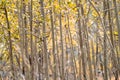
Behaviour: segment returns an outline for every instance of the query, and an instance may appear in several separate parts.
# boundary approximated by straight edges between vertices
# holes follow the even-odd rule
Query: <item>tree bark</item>
[[[11,31],[10,23],[9,22],[8,17],[8,13],[6,8],[6,4],[5,3],[4,8],[5,14],[7,26],[8,31],[8,35],[9,47],[9,54],[11,67],[12,73],[12,79],[15,80],[14,65],[13,58],[12,45],[11,34],[10,30]]]
[[[44,4],[44,0],[40,0],[40,2],[39,2],[41,6],[41,12],[42,24],[43,38],[43,51],[45,55],[45,74],[46,80],[49,80],[49,76],[48,67],[48,60],[47,47],[46,41],[46,37],[45,33],[46,35],[46,30],[45,19],[44,6],[43,2]]]

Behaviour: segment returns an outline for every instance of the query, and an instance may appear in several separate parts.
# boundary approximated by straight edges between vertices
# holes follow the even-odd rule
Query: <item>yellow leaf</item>
[[[92,16],[97,17],[98,15],[96,11],[94,10],[93,9]]]

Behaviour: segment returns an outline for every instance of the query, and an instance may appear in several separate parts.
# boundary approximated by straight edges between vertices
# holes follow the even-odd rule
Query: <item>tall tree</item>
[[[54,32],[55,26],[54,28],[53,15],[53,10],[52,1],[50,0],[50,7],[51,5],[50,11],[50,15],[51,23],[52,35],[52,51],[54,58],[54,67],[53,65],[54,69],[54,80],[58,79],[57,78],[56,67],[57,64],[56,62],[56,58],[55,47],[55,43]]]
[[[62,61],[61,73],[62,71],[61,76],[62,80],[66,79],[65,78],[64,71],[64,54],[63,41],[63,33],[62,29],[63,31],[62,26],[62,16],[61,11],[60,9],[59,16],[59,22],[60,32],[60,36],[61,48]],[[59,0],[59,5],[61,8],[61,4],[62,0]]]
[[[28,4],[29,8],[29,15],[30,15],[29,19],[30,25],[29,23],[30,27],[30,52],[31,50],[30,60],[31,74],[31,80],[34,80],[34,63],[33,59],[34,61],[33,57],[34,58],[33,45],[33,0],[29,0],[29,6]]]
[[[8,41],[9,45],[9,55],[10,59],[11,69],[13,80],[15,80],[14,65],[13,58],[12,46],[11,33],[11,29],[8,17],[8,12],[7,11],[6,4],[4,4],[4,8],[6,21],[7,25],[8,33],[8,39],[9,43]]]
[[[49,80],[48,67],[48,57],[47,50],[46,37],[46,30],[45,19],[44,6],[44,0],[40,0],[39,2],[41,6],[40,9],[41,7],[41,12],[42,24],[43,38],[43,50],[45,57],[45,72],[46,80]]]

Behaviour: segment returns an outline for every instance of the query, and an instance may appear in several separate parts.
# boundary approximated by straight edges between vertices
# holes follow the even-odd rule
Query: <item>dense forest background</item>
[[[119,80],[120,72],[120,14],[120,0],[0,0],[0,80]]]

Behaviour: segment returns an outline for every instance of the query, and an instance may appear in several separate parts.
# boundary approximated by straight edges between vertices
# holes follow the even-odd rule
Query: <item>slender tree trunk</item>
[[[72,67],[74,75],[74,80],[76,80],[76,75],[77,71],[76,62],[74,54],[73,44],[72,40],[73,42],[72,35],[70,29],[69,16],[67,14],[68,27],[69,36],[70,40],[70,44],[71,54],[70,59],[71,57]],[[69,14],[69,13],[68,12],[68,14]]]
[[[107,49],[106,45],[107,47],[106,39],[107,41],[106,36],[107,36],[105,32],[105,30],[104,31],[104,49],[103,47],[104,51],[104,79],[107,80],[108,80],[108,77],[107,72],[108,74],[107,65]],[[107,11],[104,12],[103,20],[104,20],[105,29],[106,29],[106,23],[107,25],[106,21]],[[104,8],[105,11],[107,8],[106,1],[106,0],[104,0],[103,4]]]
[[[25,25],[24,21],[23,14],[25,14],[24,0],[21,1],[21,7],[20,12],[21,16],[20,14],[21,18],[21,27],[20,25],[21,29],[20,32],[21,30],[21,36],[20,34],[21,38],[21,43],[22,57],[22,72],[24,76],[26,71],[25,70],[25,59],[24,61],[25,55],[25,32],[24,34],[25,30]]]
[[[86,46],[88,57],[88,62],[89,70],[89,74],[90,80],[93,80],[93,76],[92,67],[91,60],[91,56],[89,43],[88,33],[89,35],[88,31],[88,27],[86,27],[86,37],[87,39]]]
[[[111,51],[112,55],[114,55],[115,55],[114,50],[115,49],[114,46],[113,35],[113,30],[114,28],[112,24],[113,24],[112,19],[112,15],[111,14],[112,12],[108,9],[112,8],[110,6],[110,4],[109,0],[107,0],[107,4],[108,14],[108,19],[109,23],[108,21],[109,26],[110,38],[111,44],[113,47],[112,49],[111,47]],[[111,72],[109,76],[110,80],[111,80]],[[110,60],[113,61],[109,63],[111,63],[114,61]],[[111,58],[112,59],[113,56]],[[110,69],[110,71],[111,71],[111,70]]]
[[[59,46],[58,41],[57,34],[57,30],[55,31],[56,35],[55,33],[56,38],[55,36],[56,42],[56,49],[57,55],[56,53],[57,58],[58,59],[56,59],[58,64],[58,68],[59,78],[61,78],[61,73],[60,60],[59,51],[58,44]]]
[[[17,0],[16,7],[17,7],[18,19],[18,26],[21,27],[20,18],[21,20],[21,15],[19,7],[20,4],[19,4],[18,0]],[[21,71],[21,68],[20,59],[21,57],[20,56],[22,55],[20,54],[18,55],[19,67]],[[22,43],[21,37],[21,33],[19,33],[20,39],[20,47],[22,50],[22,44],[21,41]],[[19,31],[21,31],[21,28],[19,28]],[[22,51],[21,52],[22,54]]]
[[[8,17],[8,13],[6,8],[6,4],[5,3],[4,8],[6,20],[8,31],[8,35],[9,47],[9,54],[11,67],[12,72],[11,70],[12,74],[12,76],[13,80],[15,80],[14,65],[13,58],[12,45],[11,34],[10,30],[11,31],[10,23],[9,22]]]
[[[120,26],[118,13],[117,5],[116,0],[113,0],[113,2],[115,9],[114,8],[115,12],[114,10],[115,14],[116,22],[118,30],[118,36],[119,40],[118,38],[119,42],[119,49],[120,47]]]
[[[83,79],[86,80],[87,80],[87,76],[86,78],[87,74],[86,76],[86,70],[85,59],[85,55],[83,45],[83,38],[82,33],[83,35],[82,31],[83,33],[81,26],[79,26],[79,31],[80,43],[81,53],[82,59],[82,63],[83,75]],[[82,21],[82,26],[86,27],[85,26],[84,15],[83,5],[81,4],[80,5],[80,10],[81,8],[80,12],[83,20]],[[79,1],[81,2],[81,0]]]
[[[33,57],[34,58],[33,45],[33,34],[32,36],[33,32],[33,20],[32,22],[33,18],[33,14],[32,13],[33,9],[32,11],[33,7],[32,8],[33,1],[31,0],[29,0],[29,6],[28,4],[29,8],[29,12],[30,16],[29,20],[30,24],[30,52],[31,50],[30,60],[31,74],[31,80],[34,80],[34,62],[33,59],[34,61]]]
[[[25,54],[22,54],[25,56],[23,58],[29,59],[28,50],[28,43],[27,30],[26,31],[27,27],[27,22],[26,11],[26,7],[25,0],[23,0],[23,4],[22,2],[23,6],[23,15],[25,15],[23,18],[23,27],[24,27],[22,31],[23,31],[24,35],[23,33],[24,37],[23,35],[24,39],[23,37],[24,41],[24,46],[25,52],[24,50]],[[25,64],[25,62],[24,63],[24,70],[22,70],[26,72],[24,72],[25,78],[27,80],[28,79],[29,80],[29,72],[28,65],[30,64]],[[23,60],[24,62],[25,60],[26,59]]]
[[[66,63],[66,64],[65,68],[66,66],[65,73],[66,71],[65,75],[66,73],[65,77],[67,78],[64,78],[68,80],[68,73],[69,61],[68,56],[69,52],[67,51],[68,47],[68,40],[67,42],[68,38],[68,32],[65,24],[66,31],[65,34],[66,32],[65,37],[65,44],[66,50],[65,48],[66,52],[65,50],[66,54],[65,52],[66,56],[65,57],[66,61],[65,59]]]
[[[114,8],[115,12],[114,10],[115,13],[116,23],[118,31],[118,44],[119,48],[117,54],[118,65],[117,68],[118,70],[119,71],[116,71],[120,73],[120,67],[118,67],[119,66],[120,66],[119,56],[118,52],[120,51],[120,25],[118,12],[116,0],[113,0],[113,2],[115,9]],[[116,74],[116,78],[117,77],[119,74]],[[116,79],[116,80],[117,80],[118,79]]]
[[[62,26],[62,21],[61,16],[61,12],[60,10],[59,17],[59,21],[60,31],[60,35],[61,47],[61,51],[62,55],[61,53],[62,57],[62,66],[61,70],[62,68],[61,73],[62,71],[61,76],[62,80],[65,80],[64,69],[64,52],[63,43],[63,39]],[[59,5],[61,8],[61,0],[59,0]]]
[[[93,80],[97,80],[96,75],[96,69],[97,71],[96,66],[96,58],[95,60],[96,56],[94,49],[93,40],[91,42],[91,46],[92,52],[91,50],[92,54],[92,59],[93,71]],[[96,42],[97,42],[97,41],[96,40]]]
[[[45,74],[46,80],[49,80],[48,67],[48,58],[47,49],[46,38],[45,33],[46,35],[46,29],[45,20],[44,7],[44,3],[43,5],[44,1],[45,0],[40,0],[41,9],[41,13],[42,23],[43,29],[42,27],[43,35],[43,51],[45,55]]]
[[[79,5],[79,0],[76,0],[77,13],[77,18],[78,16],[77,20],[79,31],[79,44],[81,49],[82,45],[81,42],[82,44],[82,38],[81,30],[81,26],[80,22],[81,24],[80,17],[80,7],[79,9],[80,5],[79,7],[80,3]],[[81,60],[80,55],[81,55],[79,51],[79,80],[81,80]],[[82,54],[82,49],[81,52]]]
[[[51,22],[52,34],[52,53],[54,57],[54,67],[53,65],[54,69],[54,80],[58,79],[57,78],[57,76],[56,73],[57,75],[56,71],[56,67],[57,63],[56,65],[56,59],[55,48],[55,44],[54,31],[54,25],[53,18],[53,14],[52,9],[53,11],[52,2],[50,1],[51,8],[50,9],[50,16]]]

